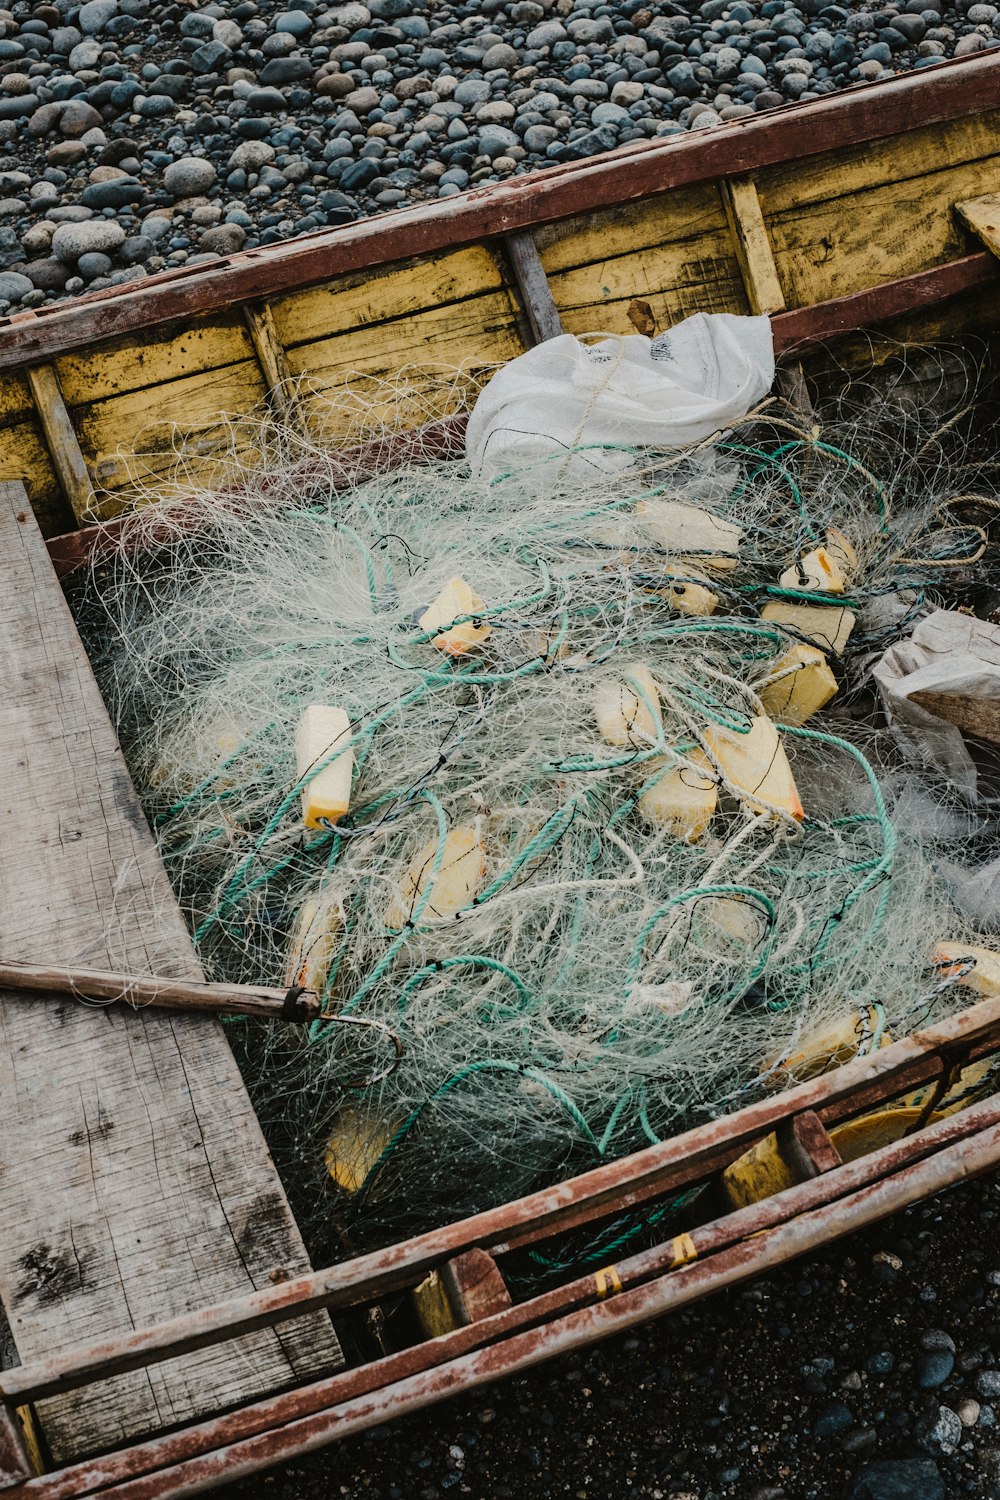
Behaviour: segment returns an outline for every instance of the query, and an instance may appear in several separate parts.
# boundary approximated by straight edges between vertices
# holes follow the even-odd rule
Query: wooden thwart
[[[529,231],[508,236],[505,242],[510,258],[518,291],[529,323],[534,342],[538,344],[563,333],[562,323],[533,236]]]
[[[54,367],[49,364],[27,368],[27,380],[52,464],[61,489],[79,523],[87,517],[93,496],[93,487],[72,420],[67,409]]]
[[[732,179],[721,184],[720,189],[733,237],[734,244],[752,314],[770,314],[783,310],[786,305],[756,187],[752,177]]]
[[[106,1003],[122,1003],[137,1009],[148,1007],[195,1012],[210,1015],[243,1015],[303,1024],[319,1017],[322,1008],[318,997],[311,991],[270,989],[266,987],[218,984],[45,965],[13,963],[0,959],[0,991],[47,994]]]
[[[109,1007],[99,1018],[75,1000],[41,1005],[36,997],[7,996],[0,1007],[0,1093],[5,1105],[0,1154],[5,1229],[0,1239],[0,1295],[19,1357],[24,1363],[160,1322],[307,1270],[307,1258],[231,1052],[218,1023],[207,1017]],[[158,857],[77,632],[20,484],[0,484],[0,820],[0,956],[51,964],[53,956],[111,970],[118,965],[188,980],[200,978],[191,944]],[[338,1366],[341,1355],[328,1319],[319,1317],[103,1383],[76,1397],[45,1401],[38,1410],[47,1445],[57,1463],[168,1427]]]
[[[992,193],[981,197],[957,202],[954,207],[957,215],[994,255],[1000,256],[1000,193]]]

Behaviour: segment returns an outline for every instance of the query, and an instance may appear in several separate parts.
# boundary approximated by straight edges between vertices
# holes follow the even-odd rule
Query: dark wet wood
[[[942,693],[924,690],[911,692],[909,700],[958,728],[964,735],[1000,745],[1000,698],[971,697],[959,694]]]

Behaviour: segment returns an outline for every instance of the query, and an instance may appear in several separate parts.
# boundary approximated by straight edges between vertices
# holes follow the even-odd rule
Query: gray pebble
[[[100,252],[88,251],[80,256],[77,263],[77,271],[86,281],[91,282],[98,278],[107,276],[112,271],[112,261],[108,256]]]
[[[66,290],[69,277],[68,267],[53,257],[47,257],[29,262],[25,265],[24,274],[31,282],[34,287],[47,291],[60,292]]]
[[[920,1336],[919,1343],[922,1350],[945,1350],[955,1355],[956,1347],[954,1340],[945,1330],[937,1329],[927,1329]]]
[[[22,298],[34,289],[34,282],[25,275],[10,271],[1,271],[0,276],[0,299],[13,303],[20,302]]]
[[[938,1408],[937,1417],[927,1433],[925,1442],[946,1454],[955,1452],[962,1440],[962,1424],[957,1414],[949,1408],[943,1406]]]
[[[212,163],[204,158],[196,157],[184,157],[168,166],[164,173],[164,187],[174,198],[184,198],[204,195],[212,188],[216,180],[216,170]]]
[[[199,244],[202,250],[225,256],[237,253],[245,246],[247,235],[246,231],[239,223],[228,222],[206,229],[200,237]]]
[[[143,221],[141,229],[141,235],[155,246],[170,235],[172,226],[169,219],[157,216],[150,216]]]
[[[80,201],[84,206],[96,209],[110,208],[119,209],[140,201],[145,195],[145,190],[140,182],[128,176],[108,181],[93,183],[84,190],[80,197]]]
[[[513,47],[503,42],[498,42],[487,49],[482,61],[482,66],[484,71],[499,69],[510,71],[516,70],[520,65],[520,57]]]
[[[120,260],[126,265],[136,265],[145,262],[155,251],[155,244],[146,234],[128,236],[124,242],[119,253]]]
[[[53,236],[52,245],[53,255],[62,262],[68,264],[78,261],[80,257],[92,252],[112,254],[122,246],[126,236],[121,226],[113,220],[101,218],[78,223],[60,223]]]
[[[854,1413],[842,1401],[834,1400],[826,1405],[813,1425],[813,1435],[818,1439],[825,1439],[838,1436],[854,1425]]]
[[[308,35],[313,27],[313,22],[308,13],[300,9],[295,9],[280,13],[275,17],[274,28],[277,33],[289,33],[294,37],[302,37]]]
[[[226,65],[231,55],[231,49],[226,43],[214,35],[191,54],[191,67],[196,76],[215,73],[222,67]]]
[[[234,149],[229,158],[228,163],[230,169],[243,169],[249,171],[256,171],[264,164],[274,161],[276,153],[274,147],[264,140],[248,140],[243,142]]]
[[[118,12],[118,0],[88,0],[81,7],[78,14],[77,23],[82,34],[93,36],[104,30],[108,23]]]
[[[573,41],[580,45],[584,45],[608,41],[613,35],[613,29],[610,21],[605,16],[597,19],[580,18],[568,21],[566,29]]]
[[[941,1348],[932,1348],[922,1352],[917,1362],[917,1383],[920,1389],[934,1389],[944,1384],[953,1371],[955,1362],[954,1356],[949,1350]]]
[[[88,130],[102,125],[102,118],[98,111],[81,99],[70,99],[63,108],[59,122],[60,133],[65,137],[81,138]]]
[[[565,27],[558,21],[551,20],[544,22],[532,30],[527,36],[526,45],[529,49],[536,50],[553,46],[558,42],[568,39],[568,33]]]
[[[608,125],[619,126],[630,119],[627,109],[616,103],[607,102],[597,105],[591,112],[591,121],[596,126]]]
[[[101,43],[96,40],[85,38],[73,48],[68,59],[69,67],[74,73],[78,73],[94,69],[100,61],[103,48]]]

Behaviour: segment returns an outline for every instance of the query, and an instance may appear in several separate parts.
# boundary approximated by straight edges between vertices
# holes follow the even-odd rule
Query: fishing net
[[[932,940],[988,941],[991,913],[968,914],[939,867],[962,849],[963,867],[997,856],[989,792],[973,810],[940,778],[901,759],[876,712],[870,665],[932,607],[990,607],[993,439],[981,411],[985,378],[965,352],[879,350],[879,379],[847,380],[809,415],[772,398],[716,439],[679,451],[628,450],[623,468],[594,476],[558,457],[479,479],[460,456],[445,456],[480,381],[456,373],[404,372],[380,390],[369,383],[323,408],[298,393],[310,425],[260,414],[231,426],[229,446],[210,463],[176,437],[167,473],[162,451],[127,455],[147,498],[77,599],[79,617],[169,872],[210,978],[318,987],[327,1015],[308,1030],[228,1022],[253,1098],[317,1256],[336,1252],[332,1224],[347,1225],[354,1247],[378,1244],[498,1202],[664,1138],[968,1003],[962,976],[930,965]],[[349,809],[335,821],[304,827],[303,808],[337,763],[350,767]],[[313,704],[341,710],[343,726],[303,761],[300,723]],[[802,683],[823,689],[832,671],[823,708],[805,712]]]

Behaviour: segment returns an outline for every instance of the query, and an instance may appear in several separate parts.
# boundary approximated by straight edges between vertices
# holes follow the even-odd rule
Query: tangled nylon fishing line
[[[368,387],[369,425],[353,408],[332,407],[336,442],[262,415],[232,426],[228,451],[207,471],[180,446],[171,458],[146,460],[148,497],[161,503],[138,511],[118,552],[95,566],[80,619],[89,622],[92,654],[201,959],[212,978],[318,986],[328,1015],[305,1035],[252,1022],[230,1023],[248,1083],[303,1220],[348,1222],[355,1246],[379,1243],[537,1187],[663,1138],[795,1078],[795,1055],[808,1066],[874,1047],[969,1001],[954,978],[935,973],[927,960],[934,935],[970,942],[976,935],[935,873],[936,840],[967,813],[924,770],[905,766],[872,716],[870,662],[935,602],[968,605],[988,581],[988,474],[970,471],[975,401],[959,356],[937,365],[940,391],[900,360],[897,387],[851,386],[813,421],[776,399],[718,438],[688,450],[635,453],[616,475],[571,477],[559,459],[479,480],[462,458],[441,456],[445,428],[399,437],[435,411],[452,419],[475,395],[475,382],[410,376],[382,393]],[[305,827],[303,807],[320,802],[338,765],[350,769],[347,811]],[[337,709],[343,727],[302,740],[307,708]],[[337,1015],[382,1022],[403,1058],[389,1067],[387,1033],[340,1026]],[[810,1065],[810,1037],[847,1034]],[[976,821],[984,855],[996,832]],[[926,831],[914,806],[933,807]]]

